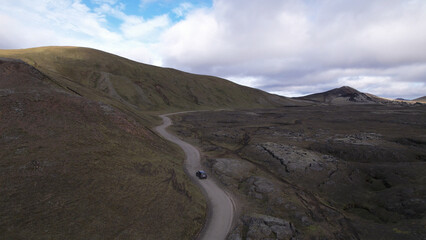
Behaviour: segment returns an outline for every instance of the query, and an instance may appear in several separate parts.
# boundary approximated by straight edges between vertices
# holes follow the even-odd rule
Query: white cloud
[[[361,0],[357,1],[343,0],[330,1],[262,0],[214,0],[211,8],[200,8],[185,2],[169,12],[149,19],[127,14],[122,0],[90,0],[98,6],[93,10],[78,0],[35,0],[30,2],[23,0],[2,0],[0,7],[0,48],[20,48],[51,45],[77,45],[97,48],[147,63],[154,63],[193,72],[228,77],[235,82],[277,93],[284,93],[292,96],[322,91],[343,85],[350,85],[360,90],[387,97],[413,98],[425,94],[426,70],[426,0]],[[141,0],[141,5],[154,4],[166,4],[171,0]],[[112,28],[109,21],[111,17],[118,21],[118,28]]]
[[[208,10],[204,9],[192,12],[185,21],[177,23],[169,29],[163,34],[161,43],[162,47],[163,55],[170,59],[173,65],[178,62],[184,65],[197,67],[206,64],[213,64],[210,60],[212,52],[221,51],[222,55],[226,53],[222,50],[226,47],[226,42],[223,42],[221,38],[216,38],[222,30],[219,24],[213,16],[208,13]]]
[[[144,8],[148,6],[148,5],[157,4],[170,4],[170,2],[176,1],[174,0],[140,0],[139,8],[140,6],[140,8]]]
[[[184,21],[178,23],[165,32],[162,44],[166,62],[180,67],[201,68],[213,68],[222,65],[252,65],[260,59],[270,61],[275,59],[281,62],[288,62],[281,56],[292,54],[296,49],[300,49],[305,43],[307,39],[307,21],[303,15],[293,11],[275,11],[276,15],[272,17],[270,11],[263,11],[267,4],[263,1],[215,1],[214,9],[202,9],[190,12]]]
[[[179,17],[183,17],[188,12],[195,7],[190,3],[186,2],[182,2],[178,7],[173,9],[172,11],[175,15]]]
[[[102,4],[106,4],[113,5],[117,3],[119,1],[117,0],[90,0],[93,2],[100,5]]]
[[[161,32],[170,25],[170,18],[166,15],[161,15],[149,20],[145,20],[141,17],[133,16],[126,16],[123,23],[120,28],[124,36],[129,39],[133,39],[141,41],[148,41],[150,42],[157,39]]]
[[[418,66],[405,66],[400,68],[378,69],[336,69],[318,72],[301,77],[296,77],[300,82],[296,84],[292,83],[281,84],[277,83],[274,87],[259,86],[273,93],[286,96],[297,96],[306,95],[329,90],[341,86],[350,86],[363,92],[371,93],[379,96],[393,98],[401,97],[408,98],[412,98],[424,96],[426,92],[426,83],[423,81],[418,81],[416,77],[410,79],[409,73],[414,72],[421,67]],[[423,74],[426,68],[422,68]],[[419,76],[415,72],[414,76]],[[421,76],[426,76],[425,74]]]
[[[363,0],[354,2],[345,0],[313,2],[309,1],[281,1],[277,0],[267,1],[256,0],[250,1],[236,0],[232,1],[215,0],[212,9],[200,9],[189,12],[184,20],[166,30],[160,44],[165,65],[173,66],[189,71],[222,76],[240,76],[236,81],[262,76],[262,82],[256,85],[265,90],[304,94],[303,88],[319,91],[327,87],[339,87],[342,79],[363,76],[375,76],[379,79],[391,77],[393,86],[398,82],[407,87],[395,88],[386,92],[387,96],[396,96],[402,94],[421,94],[420,90],[414,91],[403,90],[415,86],[424,85],[426,78],[426,7],[425,1],[379,0],[374,2]],[[360,79],[349,82],[354,86],[361,86],[365,79]],[[384,89],[389,81],[380,81],[380,86]],[[372,89],[379,90],[378,85]]]
[[[105,4],[100,4],[97,8],[93,9],[93,11],[100,15],[104,17],[107,15],[109,15],[115,18],[119,19],[123,19],[127,16],[123,11],[125,7],[124,4],[120,3],[116,5],[112,5],[104,3]]]
[[[54,1],[42,0],[34,1],[34,4],[29,5],[27,1],[11,0],[4,0],[0,6],[0,48],[24,48],[40,46],[57,45],[66,45],[92,47],[148,63],[162,63],[159,57],[155,50],[155,44],[144,41],[150,37],[154,37],[154,34],[160,34],[157,27],[162,27],[168,20],[161,16],[150,20],[145,20],[124,13],[121,3],[114,1],[99,1],[102,5],[93,10],[89,8],[79,0],[60,0]],[[123,22],[122,32],[113,31],[108,29],[107,15],[115,17]],[[116,3],[114,6],[108,5]]]
[[[24,1],[6,1],[2,2],[0,9],[2,17],[10,20],[0,23],[2,33],[7,33],[15,38],[16,47],[29,47],[34,46],[34,42],[30,39],[34,38],[43,45],[56,44],[62,45],[66,42],[83,42],[82,40],[93,38],[100,39],[104,41],[120,41],[121,37],[119,34],[109,31],[101,25],[106,21],[104,17],[91,11],[87,6],[78,1],[41,1],[32,8]]]
[[[256,88],[260,86],[263,80],[261,77],[247,76],[227,76],[226,79],[227,79],[238,84],[254,88]]]
[[[423,96],[426,91],[426,84],[421,82],[407,82],[395,81],[392,77],[388,76],[358,76],[356,77],[345,77],[338,79],[338,84],[348,86],[350,86],[368,93],[373,93],[379,96],[391,96],[395,98],[398,97],[396,94],[402,94],[399,97],[406,95],[419,96]]]
[[[337,80],[338,84],[344,86],[351,86],[358,89],[364,89],[364,91],[368,91],[368,89],[374,89],[378,87],[385,85],[383,84],[388,84],[388,86],[392,84],[392,78],[388,76],[352,76],[348,77],[342,77]]]

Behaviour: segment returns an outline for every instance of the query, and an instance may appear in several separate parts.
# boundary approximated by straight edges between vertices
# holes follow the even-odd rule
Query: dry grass
[[[121,57],[93,49],[73,47],[45,47],[20,50],[0,50],[0,56],[19,58],[36,67],[51,77],[53,81],[65,88],[68,87],[76,90],[86,97],[96,100],[101,96],[107,96],[121,102],[133,109],[155,112],[165,112],[183,110],[227,108],[241,108],[278,106],[288,104],[296,104],[294,100],[272,95],[259,90],[240,86],[229,81],[215,77],[191,74],[168,68],[162,68],[135,62]],[[88,89],[93,90],[89,93],[83,92]]]
[[[201,229],[206,211],[205,198],[184,173],[182,168],[183,154],[179,149],[165,141],[144,126],[144,120],[99,102],[95,102],[79,96],[59,91],[55,88],[46,84],[47,78],[33,69],[23,64],[7,64],[0,63],[0,80],[1,97],[0,106],[0,208],[0,239],[190,239]]]

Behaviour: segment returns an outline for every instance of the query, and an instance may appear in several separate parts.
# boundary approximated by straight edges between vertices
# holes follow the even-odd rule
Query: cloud
[[[124,56],[142,62],[177,68],[187,71],[224,77],[241,84],[291,96],[313,93],[344,85],[350,85],[360,90],[387,97],[414,98],[425,94],[426,70],[426,2],[422,0],[361,0],[357,1],[343,0],[328,1],[264,0],[214,0],[213,5],[199,4],[189,0],[171,4],[171,0],[141,0],[140,5],[147,11],[158,4],[158,9],[169,11],[146,17],[128,13],[124,0],[87,0],[96,5],[91,9],[81,0],[35,0],[31,2],[20,0],[3,0],[0,6],[0,48],[20,48],[51,45],[74,45],[92,47]]]
[[[190,12],[184,21],[178,23],[172,27],[164,34],[163,43],[166,62],[181,67],[188,67],[195,70],[199,69],[204,70],[217,68],[221,70],[223,66],[233,66],[238,65],[250,67],[256,67],[260,59],[269,61],[273,65],[277,62],[291,62],[291,59],[282,59],[283,55],[294,54],[294,49],[300,49],[307,40],[306,29],[306,19],[301,14],[291,11],[275,11],[276,15],[271,17],[271,11],[263,11],[270,2],[256,1],[247,3],[243,1],[216,1],[212,9],[200,9]],[[267,10],[279,9],[272,6]],[[285,35],[292,36],[286,39]],[[283,29],[286,30],[283,36]]]
[[[104,17],[91,11],[87,6],[78,1],[41,1],[33,6],[29,6],[26,1],[9,1],[5,0],[0,7],[1,17],[8,20],[0,23],[1,32],[15,38],[15,42],[8,46],[1,46],[8,48],[15,47],[19,48],[26,47],[31,47],[39,43],[44,45],[57,44],[61,45],[72,42],[80,43],[88,39],[101,39],[104,41],[119,41],[122,39],[120,35],[110,31],[102,26],[106,21]]]
[[[388,1],[380,0],[372,2],[364,0],[355,2],[343,0],[331,1],[268,1],[216,0],[210,9],[199,9],[189,12],[185,19],[165,31],[161,44],[162,53],[164,64],[189,71],[228,77],[238,82],[233,76],[240,76],[240,79],[249,79],[262,75],[262,81],[255,84],[264,90],[278,92],[288,92],[296,95],[304,94],[308,88],[316,91],[332,87],[339,87],[342,79],[353,78],[352,84],[366,90],[379,91],[389,97],[396,97],[402,94],[424,94],[418,86],[423,86],[426,79],[426,13],[426,1]],[[356,84],[363,81],[360,76],[375,76],[375,79],[389,79],[376,84],[376,88],[368,88],[364,84]],[[402,88],[390,88],[390,83],[395,87],[399,83],[407,86]],[[253,85],[253,81],[239,81],[243,83]],[[415,85],[418,90],[407,91]],[[416,69],[416,74],[411,73],[411,69]],[[379,90],[388,87],[389,91]]]
[[[99,5],[104,4],[114,5],[115,4],[119,1],[117,0],[90,0],[93,2]]]
[[[182,2],[177,8],[175,8],[172,10],[174,14],[178,17],[182,17],[186,15],[186,13],[190,11],[190,10],[194,8],[194,6],[190,3],[186,2]]]
[[[265,80],[261,78],[263,77],[255,76],[229,76],[225,79],[227,79],[238,84],[251,87],[253,88],[257,88],[263,84],[261,83]]]
[[[133,16],[127,16],[123,18],[124,21],[120,28],[124,36],[129,39],[136,39],[140,41],[149,42],[155,41],[162,31],[170,25],[170,18],[166,15],[162,15],[152,18],[154,19],[145,20],[141,17]]]
[[[161,16],[146,20],[141,17],[125,14],[122,3],[108,0],[96,1],[100,5],[93,9],[78,0],[59,0],[55,1],[39,0],[30,5],[28,1],[18,0],[4,0],[0,6],[0,48],[6,49],[11,48],[23,48],[54,45],[66,45],[92,47],[134,59],[143,62],[161,64],[161,60],[155,50],[155,44],[152,43],[157,35],[161,34],[160,28],[166,27],[168,23],[167,17]],[[118,31],[110,29],[108,19],[109,15],[121,21]]]
[[[176,0],[140,0],[140,2],[139,7],[141,8],[145,8],[151,5],[157,4],[157,6],[160,5],[168,5],[172,3],[174,3],[172,2]]]
[[[426,74],[426,66],[413,66],[409,65],[395,68],[381,69],[368,68],[364,69],[334,69],[326,70],[306,75],[302,77],[297,77],[300,82],[299,84],[285,83],[280,83],[270,86],[266,85],[257,87],[262,88],[270,92],[287,96],[297,96],[306,95],[329,90],[336,87],[343,86],[350,86],[364,92],[371,93],[380,96],[394,98],[401,97],[410,98],[414,98],[425,95],[426,89],[426,85],[425,81],[421,81]],[[275,81],[269,81],[272,85]]]

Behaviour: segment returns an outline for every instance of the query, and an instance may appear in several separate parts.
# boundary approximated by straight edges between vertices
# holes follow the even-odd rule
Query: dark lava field
[[[239,201],[240,218],[228,239],[263,238],[274,237],[280,239],[289,239],[293,237],[300,239],[426,239],[425,223],[426,199],[426,105],[400,105],[354,104],[341,106],[323,105],[299,107],[283,107],[278,109],[237,111],[225,110],[188,113],[174,116],[173,131],[201,150],[205,167],[209,174],[213,174]]]

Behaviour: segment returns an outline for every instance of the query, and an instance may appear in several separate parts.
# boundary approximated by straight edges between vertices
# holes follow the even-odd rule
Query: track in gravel
[[[202,180],[198,179],[195,175],[196,171],[202,169],[200,161],[200,152],[193,146],[165,130],[168,126],[172,125],[172,121],[167,116],[179,113],[174,113],[159,116],[163,119],[163,124],[154,128],[158,133],[166,139],[180,146],[183,150],[185,152],[186,158],[184,166],[190,178],[202,188],[204,194],[208,200],[208,206],[209,212],[207,220],[198,238],[204,240],[216,240],[225,239],[231,229],[233,223],[235,210],[235,202],[229,194],[218,186],[210,177]]]

